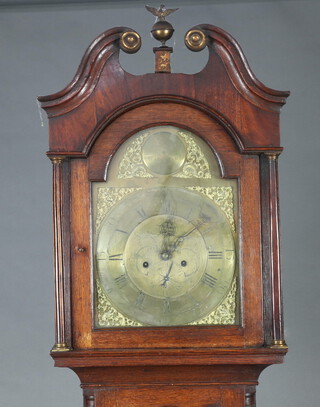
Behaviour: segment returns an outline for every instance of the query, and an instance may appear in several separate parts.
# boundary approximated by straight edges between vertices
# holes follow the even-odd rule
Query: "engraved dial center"
[[[129,236],[124,253],[124,261],[130,279],[144,293],[157,298],[174,298],[184,295],[195,287],[202,278],[207,262],[207,251],[205,243],[199,230],[191,223],[185,219],[177,216],[157,215],[149,218],[137,225]]]

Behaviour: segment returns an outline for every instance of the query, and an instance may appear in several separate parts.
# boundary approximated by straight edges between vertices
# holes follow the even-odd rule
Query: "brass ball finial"
[[[163,21],[159,21],[154,24],[151,31],[152,34],[155,39],[161,42],[162,46],[165,46],[166,41],[167,41],[172,37],[174,30],[172,25],[168,22],[164,20]]]
[[[166,46],[165,43],[172,37],[174,30],[172,25],[167,21],[165,19],[167,16],[177,10],[179,8],[171,9],[166,9],[162,3],[158,9],[151,7],[147,5],[145,6],[148,11],[152,13],[156,17],[156,21],[152,28],[151,33],[155,39],[161,42],[162,46]]]

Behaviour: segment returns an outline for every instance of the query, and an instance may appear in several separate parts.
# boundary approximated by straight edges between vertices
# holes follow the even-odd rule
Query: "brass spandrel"
[[[100,187],[97,192],[98,192],[96,207],[97,210],[95,226],[95,231],[99,230],[99,228],[103,219],[108,212],[113,206],[127,195],[131,193],[139,190],[141,188],[120,188],[110,187],[112,188],[104,187]]]
[[[234,233],[235,231],[234,207],[233,192],[233,188],[230,186],[201,187],[197,186],[194,186],[192,187],[188,187],[188,189],[196,191],[206,196],[218,205],[224,213],[228,220],[232,229]]]

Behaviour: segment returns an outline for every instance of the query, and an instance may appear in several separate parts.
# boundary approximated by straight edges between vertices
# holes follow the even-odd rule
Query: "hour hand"
[[[171,263],[167,273],[166,274],[163,279],[163,281],[161,285],[161,286],[166,287],[168,280],[169,282],[170,276],[169,278],[172,269],[173,263],[172,261]]]

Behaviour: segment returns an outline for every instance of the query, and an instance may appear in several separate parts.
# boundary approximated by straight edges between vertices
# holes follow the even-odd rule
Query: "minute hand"
[[[176,249],[179,244],[183,242],[183,240],[193,232],[199,228],[205,221],[201,221],[195,226],[194,226],[188,231],[184,234],[178,237],[177,238],[174,243],[173,246],[174,250]]]

